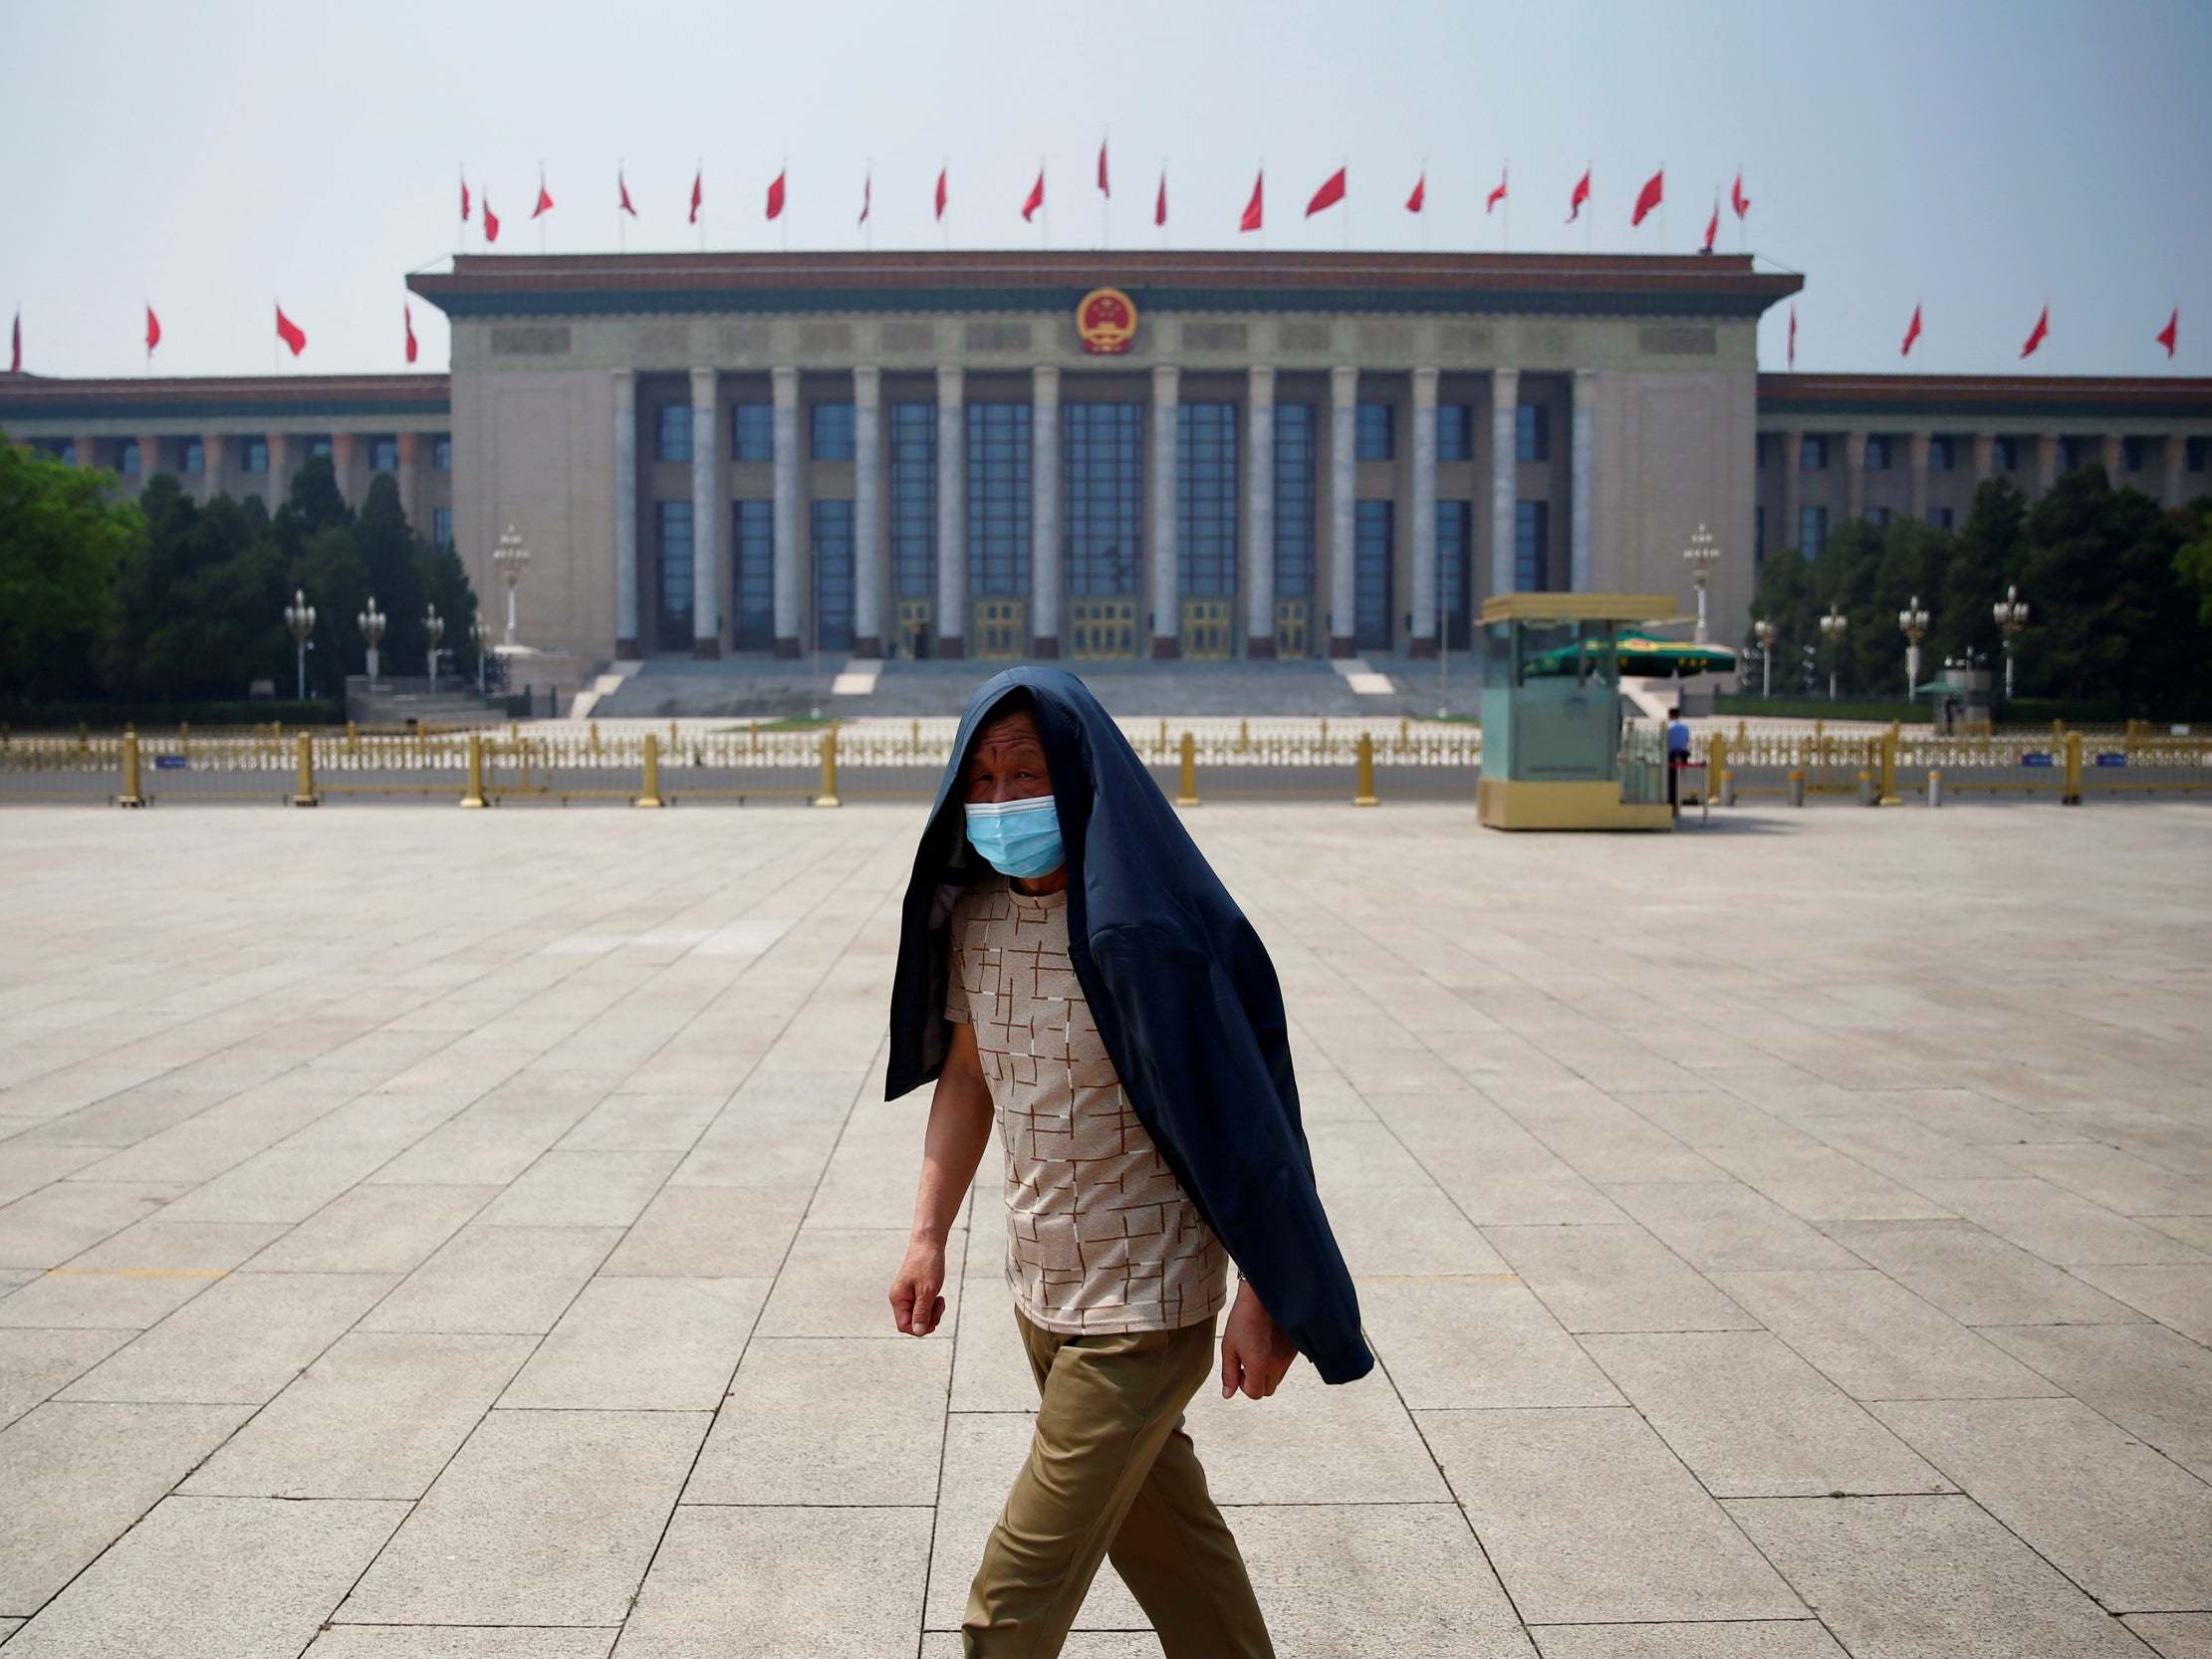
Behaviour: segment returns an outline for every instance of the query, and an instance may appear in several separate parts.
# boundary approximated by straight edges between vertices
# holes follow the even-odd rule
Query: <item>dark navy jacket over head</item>
[[[998,674],[977,690],[965,711],[907,889],[891,1004],[886,1097],[894,1098],[939,1075],[951,1041],[945,1016],[953,903],[987,868],[966,841],[960,777],[977,729],[1007,696],[1026,689],[1046,753],[1066,850],[1069,946],[1072,965],[1130,1103],[1173,1172],[1275,1319],[1330,1383],[1350,1382],[1372,1368],[1352,1281],[1323,1211],[1301,1118],[1280,989],[1266,950],[1115,724],[1081,680],[1062,670],[1024,666]]]

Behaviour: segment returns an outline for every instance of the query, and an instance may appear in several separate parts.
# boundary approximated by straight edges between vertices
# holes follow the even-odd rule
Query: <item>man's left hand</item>
[[[1225,1400],[1240,1389],[1255,1401],[1272,1395],[1299,1354],[1294,1340],[1273,1320],[1248,1282],[1242,1283],[1224,1328],[1222,1340],[1222,1393]]]

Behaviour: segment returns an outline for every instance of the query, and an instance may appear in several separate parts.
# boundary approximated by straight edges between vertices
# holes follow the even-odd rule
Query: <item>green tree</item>
[[[120,693],[149,700],[225,699],[243,697],[254,679],[271,677],[289,689],[287,634],[282,621],[284,561],[267,519],[222,496],[199,508],[170,474],[156,475],[139,499],[148,530],[143,550],[120,573],[120,619],[107,651],[109,681]]]
[[[417,579],[427,602],[434,603],[445,624],[442,637],[443,647],[452,653],[450,659],[453,670],[468,677],[476,674],[477,648],[471,637],[471,628],[478,612],[477,601],[455,550],[417,537],[415,544]]]
[[[388,474],[378,474],[371,483],[355,528],[356,545],[369,591],[389,620],[380,649],[380,667],[385,674],[415,674],[424,670],[426,645],[423,622],[426,597],[418,567],[416,543],[404,517],[395,480]]]
[[[2192,597],[2177,569],[2185,524],[2138,491],[2112,489],[2101,464],[2070,471],[2028,512],[2023,529],[2026,548],[2021,587],[2037,613],[2020,651],[2022,689],[2076,701],[2119,701],[2142,715],[2200,698],[2206,683],[2205,638]]]
[[[2212,497],[2200,497],[2183,509],[2183,541],[2176,554],[2176,576],[2186,592],[2194,595],[2199,623],[2207,630],[2212,630]]]
[[[1998,665],[2002,659],[2002,636],[1993,616],[1993,606],[2020,576],[2023,528],[2028,510],[2025,496],[2008,478],[1991,478],[1980,485],[1956,541],[1944,581],[1934,626],[1942,655],[1966,655]]]
[[[96,689],[100,645],[115,619],[117,574],[141,549],[146,527],[136,506],[109,499],[109,475],[38,456],[0,437],[0,694],[31,701],[83,695]]]
[[[318,613],[308,664],[310,682],[316,695],[335,696],[342,692],[345,675],[366,671],[366,646],[357,621],[370,593],[368,575],[351,525],[333,523],[311,534],[289,565],[292,587],[302,592]]]

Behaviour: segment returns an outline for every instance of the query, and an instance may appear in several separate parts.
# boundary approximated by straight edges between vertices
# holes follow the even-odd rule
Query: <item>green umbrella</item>
[[[1729,647],[1662,639],[1634,630],[1622,630],[1610,644],[1620,675],[1647,677],[1682,677],[1709,672],[1734,672],[1738,655]],[[1578,654],[1595,663],[1608,648],[1604,639],[1591,638],[1576,644],[1559,646],[1532,659],[1525,670],[1529,675],[1564,675],[1575,671]]]

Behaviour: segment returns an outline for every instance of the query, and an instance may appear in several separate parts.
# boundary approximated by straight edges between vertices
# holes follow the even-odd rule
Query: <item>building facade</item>
[[[2086,460],[2172,503],[2205,491],[2212,381],[1759,374],[1757,320],[1802,285],[1739,256],[908,253],[468,257],[409,286],[452,320],[450,375],[85,381],[0,376],[0,429],[132,480],[174,469],[202,493],[265,493],[309,452],[328,450],[350,499],[389,470],[416,527],[457,547],[480,592],[493,592],[492,548],[512,524],[533,556],[521,598],[526,636],[591,663],[671,653],[1098,659],[1412,655],[1467,647],[1484,596],[1521,589],[1687,592],[1681,547],[1702,524],[1723,548],[1710,599],[1724,637],[1744,614],[1767,548],[1817,549],[1846,517],[1961,519],[1981,477],[2011,474],[2033,493]]]

